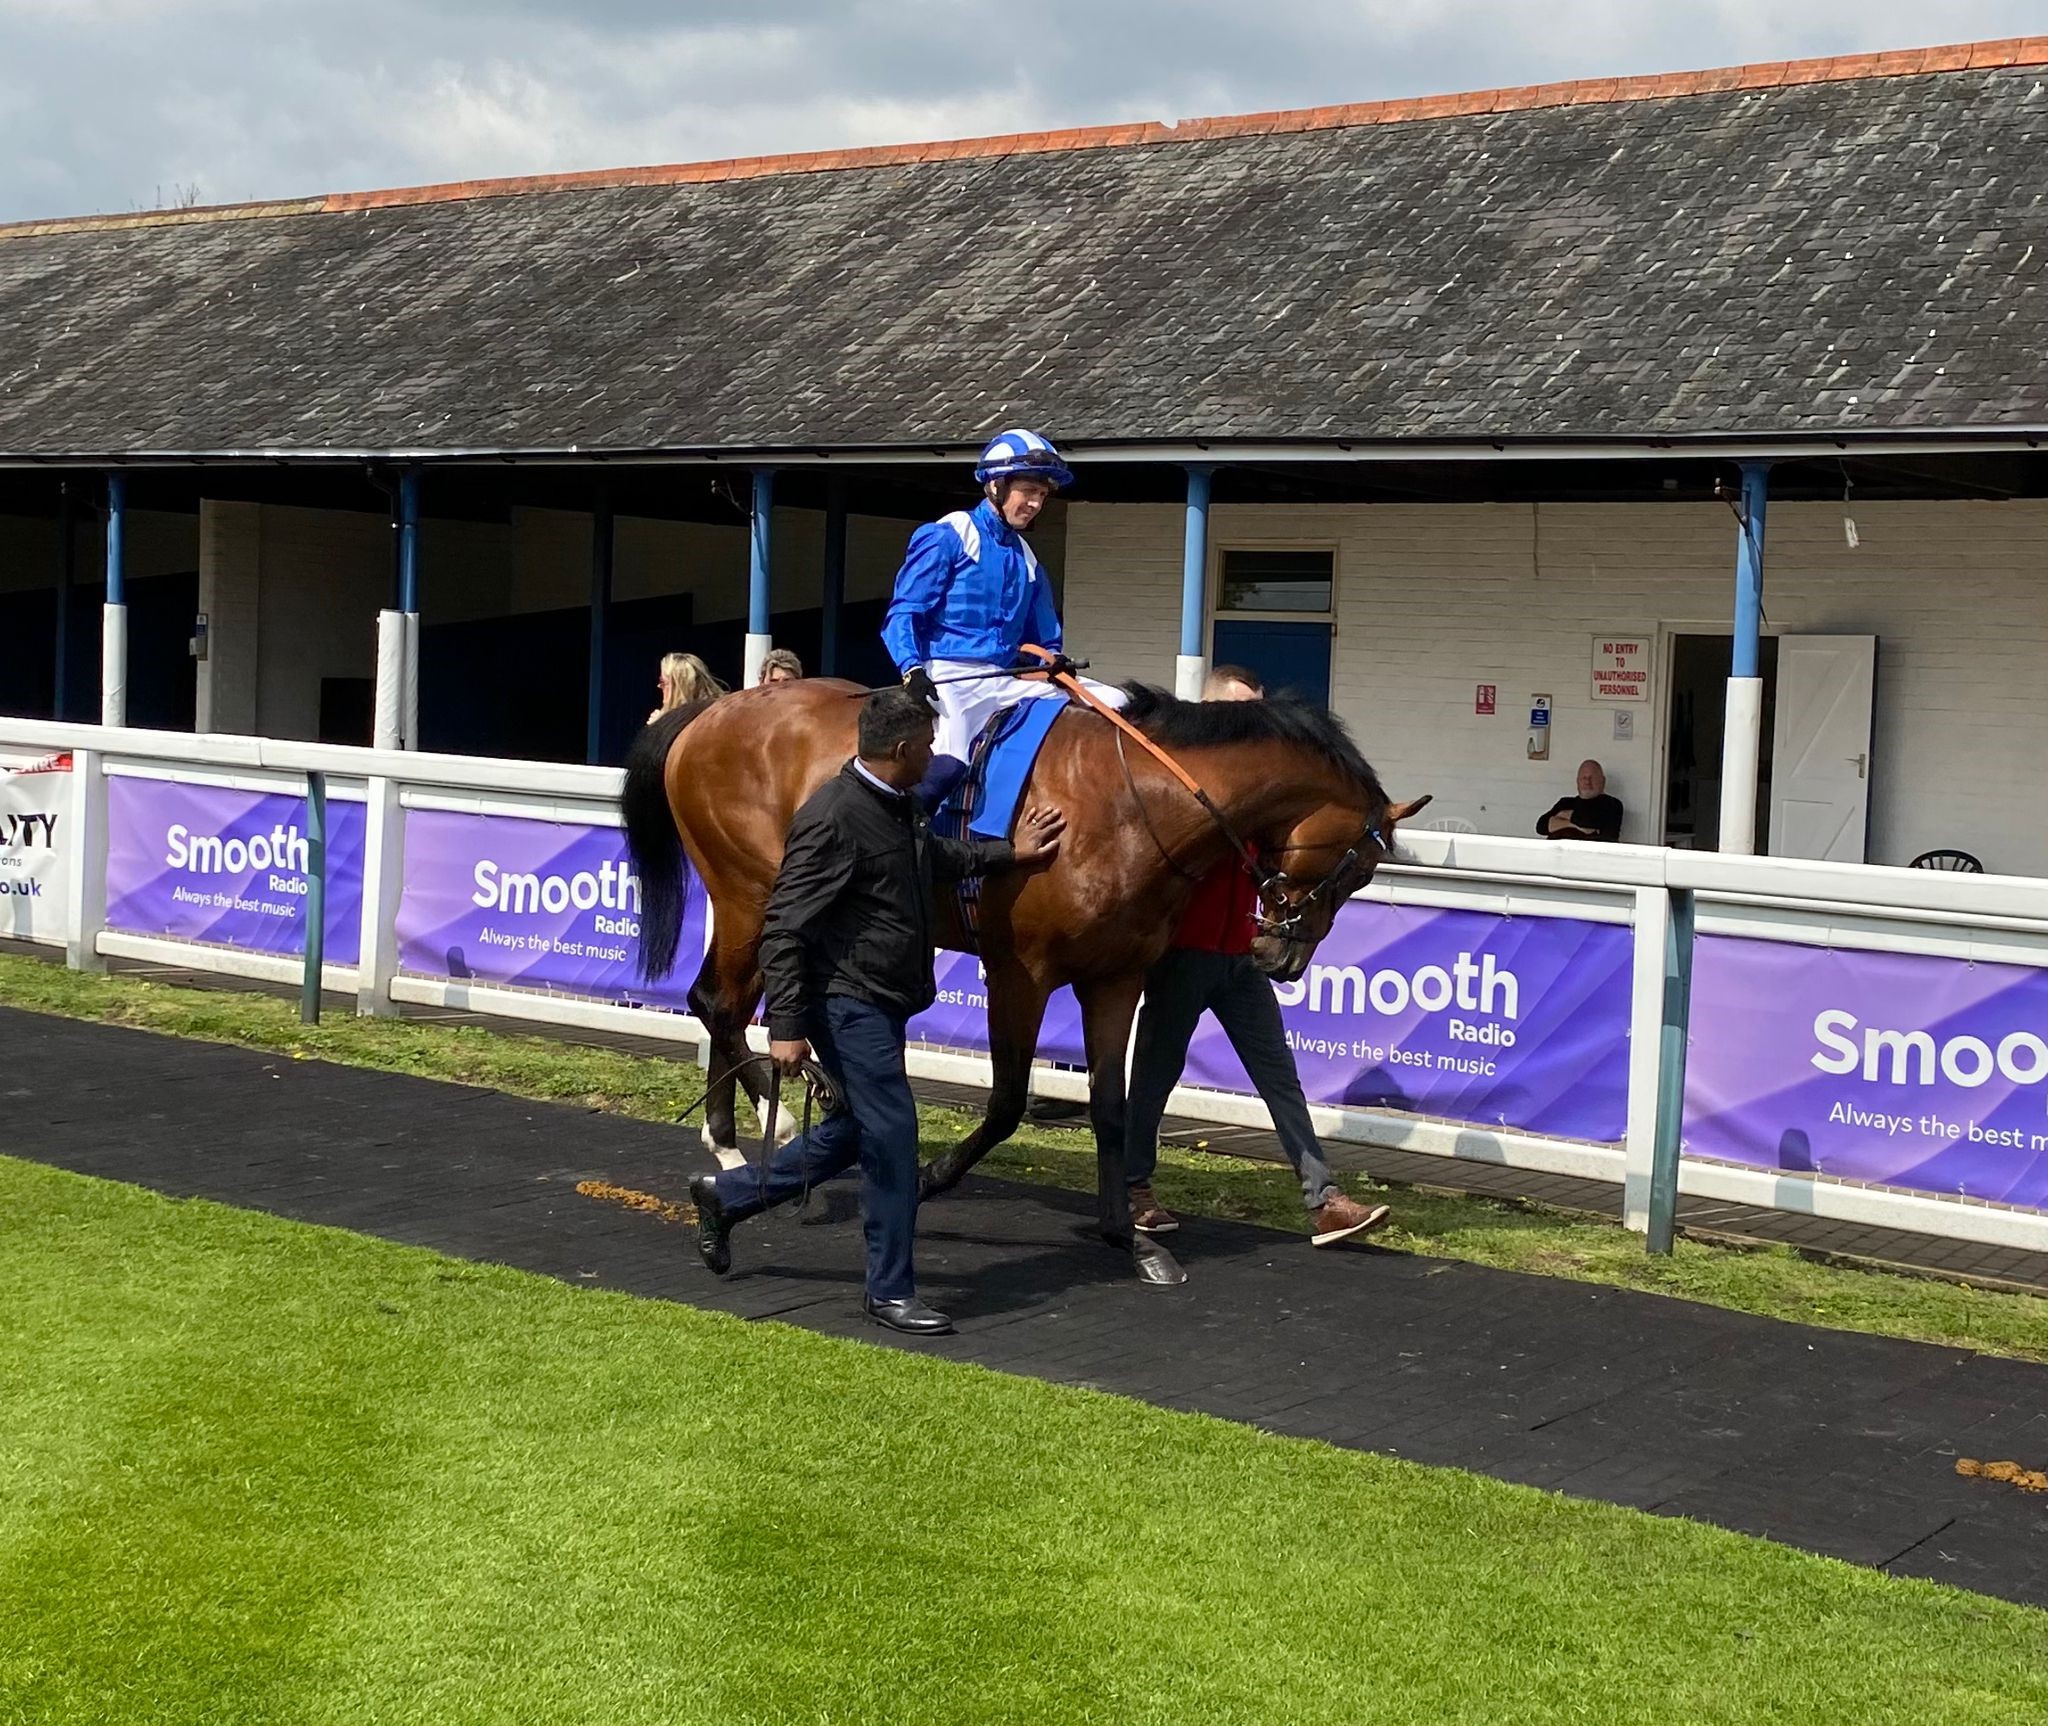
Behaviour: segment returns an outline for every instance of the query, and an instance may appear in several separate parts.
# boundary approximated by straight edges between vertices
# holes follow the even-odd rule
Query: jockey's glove
[[[928,670],[922,666],[914,666],[903,676],[903,687],[928,708],[937,712],[936,690]]]

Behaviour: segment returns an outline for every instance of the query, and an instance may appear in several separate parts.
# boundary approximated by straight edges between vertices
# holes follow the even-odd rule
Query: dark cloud
[[[780,0],[584,0],[300,0],[0,0],[0,220],[385,185],[1336,102],[2021,34],[2040,26],[2039,0],[1955,0],[1936,15],[1907,0],[1710,0],[1680,8],[1601,0],[1303,0],[1261,7],[1238,0],[1041,0],[1027,7],[959,0],[865,0],[831,7]]]

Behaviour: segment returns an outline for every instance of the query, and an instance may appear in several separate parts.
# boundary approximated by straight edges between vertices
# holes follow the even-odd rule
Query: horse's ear
[[[1433,801],[1433,794],[1426,795],[1409,802],[1389,806],[1386,812],[1385,825],[1391,827],[1409,819]]]

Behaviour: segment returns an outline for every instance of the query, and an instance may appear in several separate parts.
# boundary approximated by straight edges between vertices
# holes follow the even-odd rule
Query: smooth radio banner
[[[1307,1099],[1332,1106],[1382,1107],[1476,1124],[1600,1142],[1620,1141],[1626,1133],[1632,940],[1628,927],[1566,918],[1522,917],[1355,900],[1345,904],[1305,976],[1275,989]],[[1186,1076],[1189,1083],[1248,1093],[1250,1081],[1214,1020],[1206,1016],[1194,1040]]]
[[[266,953],[302,953],[310,851],[305,837],[306,797],[113,775],[108,780],[107,926],[134,933],[166,935]],[[365,815],[363,804],[329,798],[327,812],[324,957],[331,964],[355,965],[360,947]]]
[[[1844,950],[1742,937],[1702,935],[1696,940],[1683,1140],[1685,1153],[1772,1170],[1821,1174],[1935,1193],[2048,1208],[2048,969],[1951,957]]]
[[[1335,1106],[1388,1108],[1485,1125],[1602,1142],[1620,1141],[1626,1133],[1632,943],[1628,927],[1581,920],[1397,907],[1367,900],[1345,905],[1305,976],[1275,989],[1307,1098]],[[948,953],[939,956],[940,1003],[910,1024],[913,1038],[961,1049],[987,1048],[986,986],[974,957]],[[1206,1015],[1195,1034],[1185,1075],[1187,1083],[1245,1094],[1253,1088],[1218,1024]],[[1082,1038],[1070,990],[1053,997],[1037,1049],[1041,1059],[1082,1064]]]
[[[402,894],[397,923],[401,969],[422,975],[552,989],[622,1004],[683,1008],[705,951],[707,900],[694,874],[685,866],[683,929],[674,972],[651,986],[637,974],[643,897],[621,828],[462,812],[413,810],[406,814]]]

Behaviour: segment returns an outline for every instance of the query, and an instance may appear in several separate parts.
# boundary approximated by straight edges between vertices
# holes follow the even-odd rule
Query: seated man
[[[975,738],[997,710],[1025,698],[1067,696],[1046,679],[1020,680],[1007,675],[1027,643],[1058,653],[1063,636],[1050,585],[1024,536],[1056,491],[1074,477],[1048,439],[1021,428],[1000,433],[986,445],[975,473],[984,493],[974,510],[955,512],[916,530],[897,576],[881,639],[907,684],[921,692],[928,677],[940,715],[931,774],[916,794],[933,811],[966,773]],[[1122,691],[1090,681],[1091,691],[1113,706],[1123,704]]]
[[[1204,1010],[1214,1013],[1272,1117],[1277,1135],[1301,1182],[1315,1246],[1327,1246],[1380,1226],[1389,1215],[1386,1204],[1363,1205],[1337,1188],[1313,1128],[1272,985],[1249,956],[1256,928],[1257,890],[1240,859],[1227,858],[1197,889],[1168,950],[1148,973],[1137,1029],[1127,1097],[1125,1156],[1134,1228],[1156,1234],[1177,1228],[1177,1220],[1158,1203],[1150,1185],[1157,1163],[1157,1133],[1168,1096],[1184,1070],[1191,1039]],[[1261,700],[1264,690],[1255,672],[1221,665],[1211,671],[1204,687],[1204,700]]]
[[[1606,777],[1599,761],[1588,759],[1578,766],[1576,795],[1561,798],[1540,818],[1535,828],[1539,836],[1549,839],[1568,839],[1618,842],[1625,811],[1620,801],[1606,792]]]

